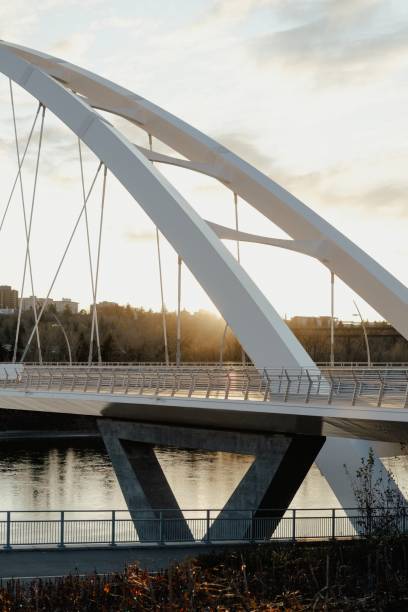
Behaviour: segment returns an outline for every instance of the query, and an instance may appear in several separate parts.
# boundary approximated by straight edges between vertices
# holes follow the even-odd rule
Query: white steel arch
[[[312,360],[261,292],[210,228],[175,189],[133,145],[84,101],[42,70],[19,56],[5,44],[0,43],[0,71],[25,89],[51,111],[89,147],[104,163],[140,205],[177,251],[228,322],[251,358],[258,367],[285,367],[313,366]],[[77,88],[72,82],[69,87]]]
[[[408,303],[408,289],[356,245],[300,201],[263,174],[221,145],[173,115],[128,90],[79,67],[46,54],[3,42],[1,47],[28,61],[81,95],[92,107],[113,113],[131,121],[190,160],[190,167],[215,176],[296,240],[327,240],[327,259],[333,272],[366,301],[399,331],[404,337],[408,338],[408,318],[406,314]],[[185,165],[182,159],[180,165]]]

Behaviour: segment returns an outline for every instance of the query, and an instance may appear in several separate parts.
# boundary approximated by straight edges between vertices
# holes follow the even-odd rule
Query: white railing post
[[[292,541],[295,542],[296,542],[296,509],[292,509]]]
[[[286,369],[284,369],[285,374],[287,382],[287,385],[285,394],[284,398],[284,402],[286,402],[288,401],[289,391],[290,393],[291,380],[288,374]]]
[[[211,376],[210,372],[207,372],[208,378],[208,384],[206,396],[207,400],[209,398],[211,393],[212,387],[212,383]]]
[[[210,511],[208,508],[206,511],[206,542],[209,543],[210,543],[211,539],[210,538]]]
[[[225,395],[225,399],[228,399],[230,389],[231,381],[230,376],[228,371],[226,374],[226,380]]]
[[[335,513],[335,509],[333,507],[332,511],[332,515],[331,530],[331,539],[334,540],[335,540],[336,536],[336,527],[335,523],[336,519]]]
[[[196,377],[195,373],[192,373],[191,376],[191,380],[188,396],[190,399],[195,389],[195,383]],[[407,390],[408,388],[408,382],[407,384]]]
[[[248,372],[245,372],[246,378],[246,383],[244,397],[245,400],[248,400],[249,395],[250,381],[250,376]]]
[[[271,380],[265,367],[264,371],[264,375],[266,379],[265,391],[263,399],[263,401],[267,401],[271,393],[271,387],[270,389],[271,384]]]
[[[384,393],[385,386],[385,382],[382,378],[380,372],[377,372],[378,376],[380,380],[380,387],[377,402],[377,407],[379,407],[381,406]]]
[[[308,378],[308,387],[306,396],[305,401],[305,403],[309,403],[310,396],[313,382],[308,370],[309,369],[306,369],[306,373]]]

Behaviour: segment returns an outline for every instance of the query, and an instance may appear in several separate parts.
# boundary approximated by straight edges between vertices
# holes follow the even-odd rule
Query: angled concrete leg
[[[224,508],[212,525],[209,534],[210,539],[270,539],[279,522],[292,500],[324,443],[325,438],[318,436],[301,436],[293,437],[276,435],[272,439],[261,435],[259,447],[253,463],[227,502]],[[252,509],[250,515],[247,509]]]
[[[140,541],[187,541],[192,540],[192,535],[183,517],[182,513],[154,452],[153,445],[119,438],[116,431],[110,427],[109,421],[100,421],[99,426],[105,445],[111,460],[124,497],[139,537]]]
[[[153,450],[153,446],[172,446],[178,448],[228,452],[254,456],[254,461],[219,515],[211,525],[213,517],[209,517],[209,529],[205,539],[248,539],[252,537],[269,539],[287,508],[324,443],[325,438],[318,436],[294,436],[278,434],[263,434],[213,430],[104,419],[99,419],[98,424],[129,509],[141,539],[153,539],[140,517],[140,511],[157,523],[158,509],[166,509],[162,514],[162,541],[189,540],[192,536]],[[258,532],[254,534],[254,525]]]

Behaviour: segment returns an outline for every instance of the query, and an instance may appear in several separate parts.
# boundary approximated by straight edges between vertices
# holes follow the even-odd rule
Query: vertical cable
[[[29,349],[37,327],[48,304],[50,295],[63,264],[83,214],[85,206],[91,194],[101,168],[103,164],[101,161],[92,182],[84,203],[76,220],[68,241],[58,265],[45,299],[40,310],[37,321],[30,335],[20,361],[23,362]]]
[[[181,282],[182,262],[182,258],[178,255],[178,280],[177,303],[177,319],[176,342],[176,366],[179,367],[181,362]]]
[[[159,275],[160,283],[161,302],[162,320],[163,333],[165,354],[165,361],[167,367],[169,364],[168,338],[167,335],[166,310],[164,301],[164,297],[163,280],[161,259],[159,231],[156,225],[156,239],[158,258]]]
[[[238,235],[239,228],[238,207],[238,197],[236,192],[234,192],[234,199],[235,219],[235,228]],[[237,249],[237,260],[240,265],[240,242],[237,235],[236,247]]]
[[[238,236],[239,228],[238,205],[238,197],[236,192],[234,192],[234,197],[235,219],[235,227],[237,234],[236,249],[237,247],[237,260],[239,264],[241,263],[240,254],[240,242]],[[241,344],[241,355],[242,365],[245,366],[246,364],[246,354]]]
[[[88,359],[88,365],[91,365],[93,357],[93,346],[94,332],[96,329],[96,335],[97,347],[100,347],[99,330],[96,302],[96,298],[91,249],[89,226],[88,213],[87,207],[85,185],[81,142],[78,137],[78,146],[80,166],[82,191],[84,206],[84,212],[86,232],[88,255],[93,305],[91,324],[91,334]],[[98,349],[98,356],[100,352],[100,349]]]
[[[156,241],[158,258],[159,278],[160,287],[161,303],[162,323],[164,343],[165,356],[165,360],[167,367],[169,364],[168,338],[167,334],[166,311],[164,296],[163,278],[161,261],[160,240],[159,230],[156,225]],[[148,136],[149,140],[149,148],[152,152],[152,136],[149,132]]]
[[[103,181],[102,191],[101,208],[99,229],[98,244],[97,257],[95,279],[95,298],[96,300],[98,286],[100,263],[100,259],[102,238],[102,234],[104,215],[105,202],[106,192],[107,166],[104,164]],[[98,337],[97,339],[98,361],[101,365],[102,361],[100,343]],[[95,316],[95,307],[93,313],[93,319]],[[91,340],[93,341],[93,337]]]
[[[234,203],[235,227],[237,234],[236,246],[237,260],[240,265],[240,242],[238,236],[239,229],[238,206],[238,197],[236,192],[233,193]],[[223,363],[223,355],[225,346],[225,342],[229,324],[226,322],[223,333],[220,349],[220,357],[219,361],[221,366]],[[245,365],[246,363],[246,359],[244,350],[242,348],[242,364]]]
[[[32,266],[30,250],[30,241],[33,211],[34,207],[37,183],[43,131],[45,112],[45,107],[43,107],[41,126],[37,156],[31,208],[29,226],[27,224],[27,220],[23,185],[21,167],[21,162],[18,138],[14,99],[12,82],[9,78],[9,85],[13,122],[15,141],[17,160],[19,170],[18,175],[20,187],[23,214],[26,242],[26,249],[21,291],[19,310],[13,356],[13,363],[16,361],[21,315],[22,304],[27,266],[28,263],[33,303],[33,311],[34,317],[39,361],[42,365],[42,357],[40,340],[38,323],[36,301],[33,278]]]
[[[32,137],[42,105],[39,103],[28,137],[17,173],[8,199],[4,210],[0,224],[0,233],[2,229],[9,209],[9,207],[21,172],[26,156]]]

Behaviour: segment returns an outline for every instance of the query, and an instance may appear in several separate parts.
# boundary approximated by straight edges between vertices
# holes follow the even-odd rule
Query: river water
[[[109,459],[102,442],[92,438],[73,439],[0,441],[0,510],[92,510],[125,509],[126,505]],[[251,457],[217,452],[195,452],[161,448],[157,450],[157,455],[169,482],[181,507],[190,509],[221,508],[251,464]],[[317,468],[313,465],[292,503],[293,508],[328,508],[338,506],[338,502]],[[407,481],[408,460],[406,456],[394,461],[392,468],[404,485]]]

